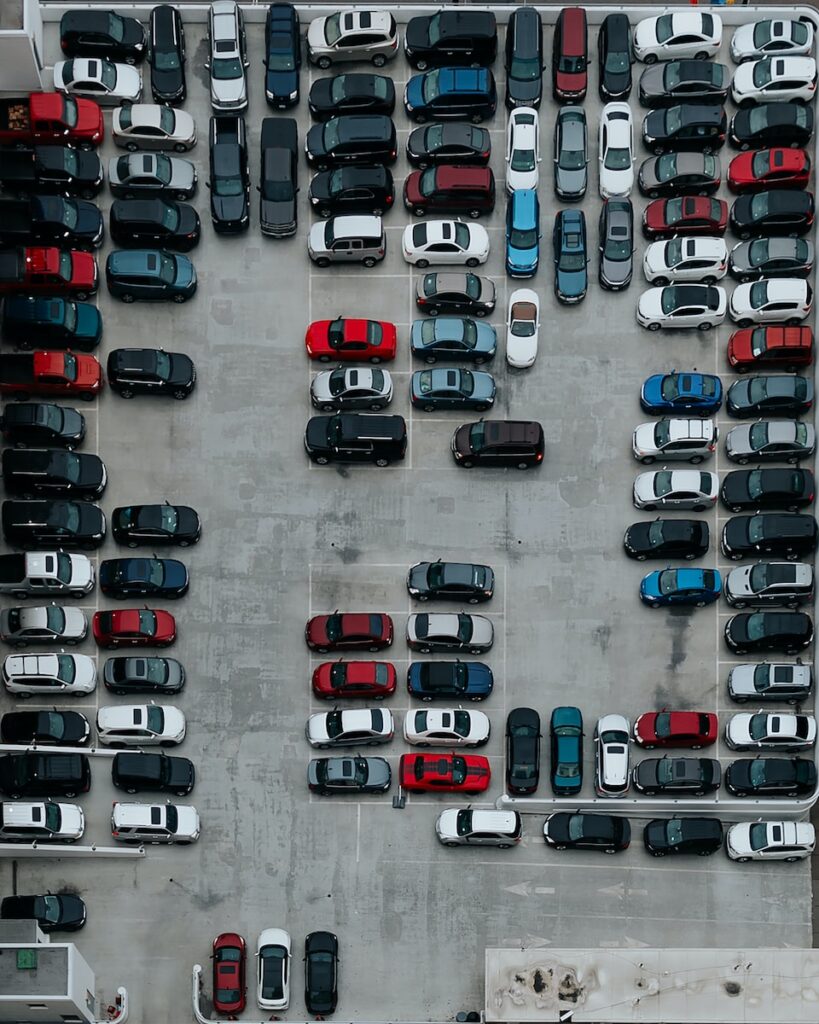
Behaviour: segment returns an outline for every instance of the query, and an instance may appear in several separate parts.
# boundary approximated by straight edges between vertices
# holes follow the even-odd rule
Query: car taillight
[[[711,453],[712,452],[714,451],[716,447],[716,443],[712,443],[708,445],[708,449]]]
[[[489,159],[490,155],[490,150],[486,150],[481,153],[481,157],[485,159]]]
[[[377,250],[377,254],[383,256],[385,253],[385,249],[382,247]]]
[[[397,157],[397,150],[394,150],[390,151],[390,158],[393,159]]]
[[[536,458],[536,462],[541,462],[543,458],[543,453],[537,453]]]
[[[392,196],[387,196],[385,201],[387,205],[389,205],[393,203],[394,197]]]
[[[814,494],[815,493],[811,492],[808,498],[808,503],[809,503],[813,502],[814,498]]]

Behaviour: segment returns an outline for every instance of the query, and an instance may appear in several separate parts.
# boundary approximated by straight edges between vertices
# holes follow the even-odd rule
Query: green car
[[[115,250],[108,257],[106,265],[106,277],[109,293],[127,303],[137,300],[172,300],[179,303],[185,302],[195,294],[197,286],[196,272],[191,260],[183,255],[159,249],[136,249],[132,250]]]
[[[572,796],[582,789],[583,741],[583,722],[580,710],[572,706],[562,706],[554,709],[551,716],[550,728],[551,750],[551,785],[555,796]]]

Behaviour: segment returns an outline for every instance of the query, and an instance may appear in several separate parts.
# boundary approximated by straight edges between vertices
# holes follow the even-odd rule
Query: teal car
[[[515,189],[507,200],[506,241],[506,271],[511,278],[529,278],[535,274],[539,265],[540,245],[540,222],[539,203],[536,189]]]
[[[585,217],[581,210],[559,210],[555,218],[553,237],[555,276],[554,288],[558,300],[566,304],[574,304],[580,302],[586,295],[588,284],[587,264],[588,260]]]
[[[572,706],[561,706],[553,710],[550,722],[551,772],[550,776],[552,791],[557,796],[571,796],[576,794],[582,789],[583,743],[583,722],[580,710]]]
[[[159,249],[137,249],[133,250],[115,250],[108,256],[106,264],[106,277],[109,293],[127,303],[137,300],[172,300],[178,303],[185,302],[195,294],[197,286],[196,271],[188,256]]]

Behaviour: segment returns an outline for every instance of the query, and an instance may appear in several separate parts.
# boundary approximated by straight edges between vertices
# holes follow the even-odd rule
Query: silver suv
[[[519,813],[515,811],[499,811],[491,809],[450,808],[441,813],[436,822],[436,833],[440,841],[446,846],[473,845],[493,846],[504,849],[520,842],[522,835],[522,821]]]
[[[714,421],[697,418],[663,418],[659,420],[641,424],[635,428],[633,435],[633,453],[635,458],[645,464],[651,464],[661,458],[665,461],[687,461],[693,464],[698,464],[714,453],[719,434]]]
[[[208,31],[210,55],[204,67],[210,71],[211,108],[218,112],[238,112],[244,110],[248,103],[246,72],[249,62],[247,58],[245,31],[241,9],[233,0],[216,0],[210,7],[208,17]]]
[[[187,845],[197,840],[200,834],[200,820],[196,809],[190,805],[164,804],[152,804],[132,802],[114,802],[111,820],[112,838],[128,843],[161,843]]]
[[[384,258],[386,250],[386,241],[380,217],[362,215],[332,217],[325,221],[320,221],[312,225],[308,238],[308,254],[318,267],[327,267],[333,262],[352,262],[361,263],[366,267],[371,267]]]
[[[376,67],[380,67],[397,55],[399,47],[398,31],[395,20],[388,11],[372,10],[346,9],[315,19],[310,23],[307,34],[308,55],[311,62],[324,70],[333,64],[348,61],[369,61]]]
[[[47,800],[38,802],[9,802],[0,804],[0,841],[28,842],[54,841],[68,843],[74,843],[83,836],[85,825],[84,813],[78,805]]]

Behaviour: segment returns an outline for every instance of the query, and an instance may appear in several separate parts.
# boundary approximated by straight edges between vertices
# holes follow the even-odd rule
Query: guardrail
[[[48,858],[79,858],[86,857],[109,858],[144,858],[146,854],[145,846],[102,846],[95,844],[89,846],[73,844],[41,843],[35,840],[31,843],[0,843],[0,858],[17,859],[24,857],[47,859]]]
[[[84,747],[80,746],[57,746],[49,744],[39,744],[35,742],[27,745],[17,744],[0,744],[0,753],[48,753],[71,754],[83,754],[90,756],[113,758],[123,748],[115,749],[99,746]],[[141,748],[134,747],[128,749],[133,752],[142,753],[146,752]]]

